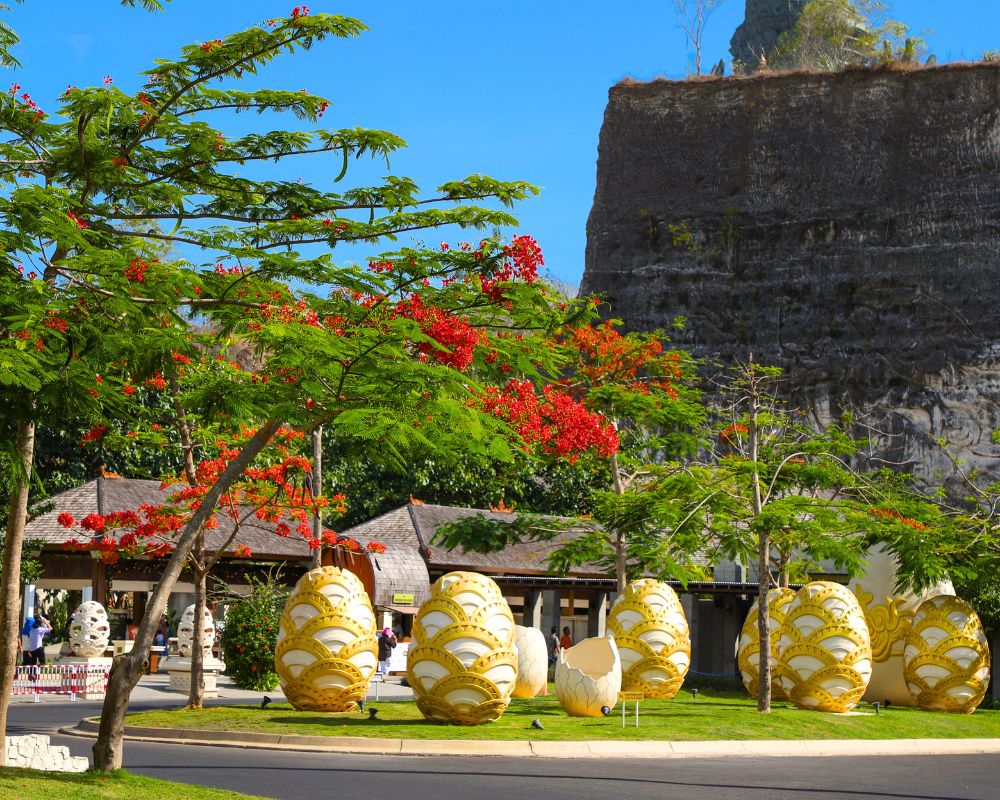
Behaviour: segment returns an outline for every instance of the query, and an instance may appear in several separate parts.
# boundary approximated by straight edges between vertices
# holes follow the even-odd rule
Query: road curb
[[[333,737],[125,726],[125,739],[134,741],[306,752],[381,755],[445,756],[499,756],[574,759],[639,758],[780,757],[837,757],[966,754],[1000,754],[1000,739],[798,740],[690,741],[508,741],[380,739],[364,737]],[[62,734],[96,738],[99,718],[83,718],[76,726],[59,729]]]

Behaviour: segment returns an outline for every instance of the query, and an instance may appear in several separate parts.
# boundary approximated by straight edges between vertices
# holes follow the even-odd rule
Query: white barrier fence
[[[17,696],[33,695],[35,702],[40,702],[41,695],[68,695],[73,702],[79,694],[88,697],[105,693],[110,666],[79,664],[53,664],[34,666],[20,666],[16,668],[12,691],[12,695]]]

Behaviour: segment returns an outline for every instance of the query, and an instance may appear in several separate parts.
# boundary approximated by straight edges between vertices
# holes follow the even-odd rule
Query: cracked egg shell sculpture
[[[570,716],[585,717],[603,717],[601,708],[605,706],[614,709],[622,684],[621,662],[615,640],[610,637],[587,638],[573,647],[560,651],[555,673],[555,690],[561,706]]]
[[[410,648],[408,652],[407,677],[419,710],[429,720],[464,725],[475,725],[498,719],[507,708],[517,678],[518,656],[515,646],[515,627],[512,613],[498,586],[493,580],[477,573],[458,571],[445,574],[433,584],[429,598],[421,607],[414,621]]]
[[[983,700],[990,677],[990,654],[984,630],[978,615],[965,601],[951,595],[939,595],[925,600],[916,610],[906,639],[903,657],[905,679],[915,703],[924,710],[963,713],[972,713]]]
[[[77,608],[73,615],[69,630],[71,650],[75,655],[86,658],[95,658],[103,656],[109,642],[110,632],[109,620],[105,608],[99,603],[95,601],[86,601]]]
[[[515,641],[518,658],[517,676],[512,695],[517,698],[533,698],[546,686],[548,674],[548,653],[546,640],[542,631],[536,628],[515,625]]]
[[[282,690],[289,702],[298,710],[341,712],[353,710],[366,695],[370,679],[377,665],[377,642],[375,634],[375,615],[368,595],[360,579],[349,571],[336,567],[321,567],[309,571],[299,579],[287,601],[281,618],[277,640],[275,663]]]
[[[755,600],[742,627],[737,646],[737,662],[744,688],[752,698],[757,698],[759,693],[759,664],[760,642],[758,624],[758,602]],[[779,635],[787,607],[795,597],[796,591],[785,587],[780,587],[768,591],[770,643],[772,676],[771,677],[772,700],[784,700],[788,699],[780,682],[777,658]]]
[[[614,638],[621,662],[622,688],[628,691],[642,691],[647,698],[672,699],[680,689],[691,662],[691,646],[689,628],[679,597],[669,585],[652,579],[642,579],[630,583],[616,600],[608,616],[607,629]]]
[[[866,689],[872,670],[871,644],[864,614],[854,595],[844,586],[831,582],[818,581],[804,585],[787,606],[778,641],[779,679],[788,698],[799,708],[836,713],[846,713],[859,702]]]
[[[853,583],[853,590],[864,612],[869,631],[873,657],[872,674],[864,699],[869,701],[890,702],[895,706],[917,706],[904,678],[903,651],[915,611],[924,600],[935,595],[955,595],[954,588],[950,581],[943,581],[919,593],[909,590],[896,593],[897,565],[895,557],[879,545],[870,549],[866,555],[868,567],[864,575]]]
[[[183,657],[190,658],[192,654],[195,624],[195,605],[191,604],[186,608],[178,625],[177,633],[179,654]],[[204,658],[210,659],[216,633],[214,619],[212,614],[206,607],[204,611],[203,622],[202,647]]]

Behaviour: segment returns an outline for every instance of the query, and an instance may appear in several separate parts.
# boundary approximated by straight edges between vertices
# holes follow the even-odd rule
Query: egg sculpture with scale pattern
[[[787,606],[778,639],[779,680],[788,698],[799,708],[844,714],[859,702],[866,689],[872,670],[872,653],[867,624],[862,610],[854,595],[845,587],[834,582],[818,581],[804,585]]]
[[[407,679],[413,691],[417,706],[424,717],[434,721],[465,725],[476,725],[498,719],[508,707],[518,674],[518,656],[515,644],[515,626],[512,613],[499,587],[493,580],[478,573],[457,571],[443,575],[432,585],[430,596],[421,607],[414,621],[407,665]]]
[[[984,628],[977,614],[968,603],[952,595],[937,595],[926,600],[917,608],[907,635],[903,655],[904,678],[915,703],[924,710],[971,714],[983,701],[990,678],[990,653]]]
[[[755,600],[742,627],[737,646],[737,662],[744,688],[753,698],[757,698],[759,693],[759,665],[760,637],[758,623],[758,602]],[[770,643],[772,676],[771,677],[772,700],[786,700],[787,697],[779,679],[779,672],[777,658],[779,634],[787,606],[795,597],[795,591],[786,587],[781,587],[770,590],[768,594]]]
[[[675,696],[681,687],[691,662],[691,643],[688,623],[676,592],[668,584],[652,579],[642,579],[630,583],[616,600],[609,613],[607,624],[608,631],[614,638],[621,663],[623,689],[627,691],[642,691],[646,697],[657,699],[669,699]]]
[[[282,690],[289,702],[298,710],[341,712],[353,710],[366,695],[370,679],[377,666],[377,642],[375,634],[375,615],[368,595],[361,580],[349,570],[328,566],[310,570],[299,579],[286,603],[278,631],[275,663]]]

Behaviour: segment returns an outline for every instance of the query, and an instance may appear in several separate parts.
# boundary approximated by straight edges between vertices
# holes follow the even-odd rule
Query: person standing
[[[572,639],[570,635],[570,628],[567,626],[563,628],[563,633],[559,643],[560,649],[566,650],[572,647],[573,645]]]
[[[378,671],[384,678],[387,674],[388,670],[388,662],[391,656],[392,650],[397,646],[396,638],[391,628],[385,627],[378,638]]]
[[[52,628],[47,618],[43,615],[39,614],[35,618],[29,634],[29,644],[26,659],[27,664],[31,666],[38,666],[45,665],[46,661],[44,647],[44,639],[52,632]]]
[[[558,654],[560,647],[560,643],[557,626],[553,626],[547,641],[548,651],[548,656],[550,664],[555,664],[558,659]]]

